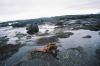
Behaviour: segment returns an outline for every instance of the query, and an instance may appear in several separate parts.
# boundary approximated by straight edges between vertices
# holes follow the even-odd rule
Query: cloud
[[[12,20],[21,19],[36,18],[40,17],[53,16],[60,15],[75,14],[81,14],[94,12],[93,13],[100,11],[99,8],[100,10],[99,3],[100,1],[98,0],[0,0],[0,20]]]

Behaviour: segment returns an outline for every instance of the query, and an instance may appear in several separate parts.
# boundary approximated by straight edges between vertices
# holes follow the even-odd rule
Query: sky
[[[58,16],[63,15],[67,15],[82,14],[91,14],[100,13],[100,0],[0,0],[0,22],[5,21],[9,21],[23,19],[30,19],[44,17]]]

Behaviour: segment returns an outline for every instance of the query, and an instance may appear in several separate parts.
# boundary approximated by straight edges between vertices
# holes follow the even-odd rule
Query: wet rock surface
[[[16,23],[12,24],[12,27],[15,28],[21,27],[25,27],[26,24],[20,23]]]
[[[97,49],[96,50],[96,56],[100,61],[100,48],[99,48]]]
[[[40,31],[39,30],[39,29],[37,24],[28,24],[26,29],[28,34],[34,34]]]
[[[6,37],[8,36],[2,36],[4,37],[0,37],[0,47],[5,46],[3,45],[7,45],[6,44],[9,39],[9,38]]]
[[[17,52],[20,46],[19,44],[15,45],[10,44],[0,47],[0,60],[5,60],[12,56],[13,54]]]
[[[69,30],[77,30],[82,29],[94,31],[99,31],[100,29],[99,25],[100,25],[100,23],[98,26],[98,24],[94,25],[91,25],[91,22],[90,24],[86,23],[87,24],[71,24],[66,26],[66,28],[69,28]]]
[[[18,64],[14,65],[15,66],[62,66],[62,64],[61,64],[55,60],[49,61],[47,61],[39,59],[36,59],[32,60],[28,60]]]
[[[88,35],[87,35],[82,38],[92,38],[92,36]]]
[[[52,59],[53,60],[57,58],[52,55],[52,54],[44,52],[38,51],[34,51],[32,52],[31,53],[32,59],[36,59],[36,58],[48,61]]]
[[[98,48],[97,48],[95,52],[96,52],[97,64],[97,66],[100,66],[100,47]]]
[[[52,36],[50,37],[46,37],[40,38],[37,40],[37,44],[41,44],[41,45],[53,42],[58,42],[58,38],[56,36]]]
[[[54,24],[58,26],[58,28],[63,28],[64,26],[64,22],[57,22],[59,23]]]
[[[71,36],[72,35],[74,34],[71,32],[58,32],[60,33],[56,33],[56,37],[61,38],[67,38]]]
[[[98,34],[100,35],[100,31]]]

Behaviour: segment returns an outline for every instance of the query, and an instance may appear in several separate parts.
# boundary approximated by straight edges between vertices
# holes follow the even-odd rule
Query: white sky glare
[[[0,21],[7,21],[11,20],[26,19],[37,18],[42,17],[57,16],[62,15],[66,15],[81,14],[87,14],[96,13],[100,12],[100,0],[0,0]]]

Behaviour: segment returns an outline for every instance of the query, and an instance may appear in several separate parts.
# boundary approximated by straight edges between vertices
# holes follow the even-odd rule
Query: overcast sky
[[[88,14],[97,13],[99,12],[100,14],[100,0],[0,0],[0,21],[16,20],[19,19],[27,19],[36,18],[43,17],[56,16],[63,15],[82,14]]]

